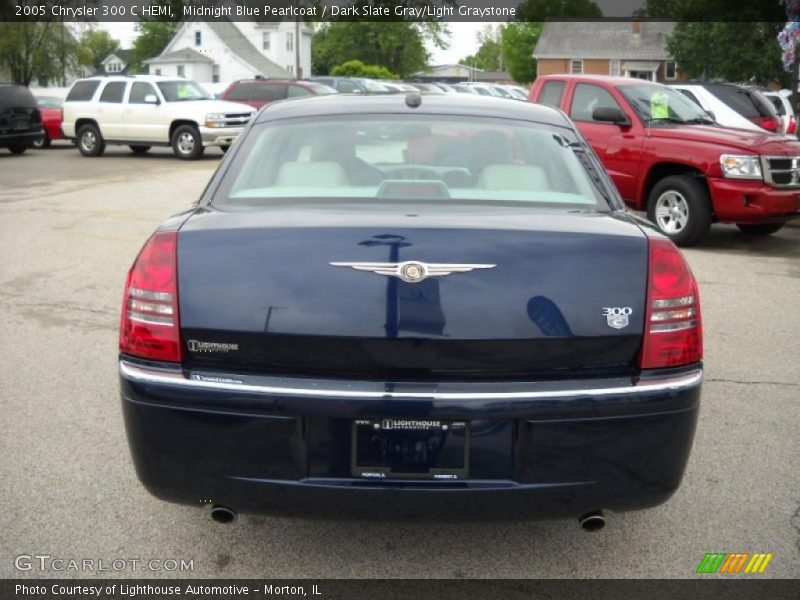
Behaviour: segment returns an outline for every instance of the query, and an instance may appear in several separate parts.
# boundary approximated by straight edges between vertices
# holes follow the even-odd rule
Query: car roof
[[[416,114],[466,116],[513,119],[536,122],[575,129],[567,117],[559,110],[548,106],[524,102],[508,102],[506,98],[484,96],[432,94],[410,92],[420,96],[422,101],[418,107],[412,108],[407,105],[406,98],[410,95],[405,93],[385,94],[335,94],[294,99],[290,101],[271,103],[261,110],[256,118],[256,123],[262,123],[288,118],[364,114],[385,114],[408,115]]]
[[[235,81],[230,85],[243,84],[294,84],[305,85],[318,83],[318,82],[306,80],[288,79],[255,78],[253,79],[243,79]]]
[[[618,76],[582,74],[581,75],[573,74],[554,74],[537,77],[537,80],[541,80],[545,81],[554,79],[559,80],[571,80],[583,82],[589,82],[604,83],[617,86],[622,85],[630,85],[649,84],[657,86],[664,85],[659,83],[635,78]]]
[[[95,76],[83,78],[76,81],[76,83],[79,81],[134,81],[155,82],[174,81],[183,81],[192,82],[192,80],[180,77],[174,77],[154,75],[111,75],[109,76]]]

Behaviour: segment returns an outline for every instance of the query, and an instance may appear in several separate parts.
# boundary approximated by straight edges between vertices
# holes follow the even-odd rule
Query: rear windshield
[[[335,94],[339,92],[337,90],[327,85],[316,83],[306,83],[305,86],[313,91],[316,95],[324,95]]]
[[[731,85],[711,85],[706,88],[724,103],[740,114],[750,119],[768,117],[774,116],[774,111],[766,100],[761,94],[745,88]]]
[[[772,95],[764,95],[772,104],[777,114],[781,116],[785,116],[786,112],[782,99],[780,97]]]
[[[339,117],[296,119],[257,126],[248,133],[213,201],[216,205],[243,206],[262,206],[282,202],[354,200],[381,203],[411,201],[451,203],[520,203],[549,205],[571,209],[607,209],[598,175],[583,146],[570,130],[521,121],[461,117],[423,116],[403,118],[381,115],[358,119]]]

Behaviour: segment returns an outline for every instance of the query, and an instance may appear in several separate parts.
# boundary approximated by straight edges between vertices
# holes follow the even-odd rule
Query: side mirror
[[[598,107],[593,110],[592,117],[594,121],[612,123],[620,126],[621,127],[630,127],[631,124],[629,120],[622,110],[617,107]]]
[[[149,94],[144,97],[144,103],[147,104],[155,104],[155,105],[159,104],[159,101],[157,96],[153,94]]]

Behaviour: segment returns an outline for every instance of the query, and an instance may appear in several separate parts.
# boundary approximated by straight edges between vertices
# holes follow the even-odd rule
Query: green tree
[[[80,68],[78,45],[67,26],[60,22],[47,21],[31,22],[12,22],[0,21],[0,62],[9,73],[13,82],[22,85],[28,86],[34,81],[45,83],[53,82],[65,85],[66,76]]]
[[[783,27],[786,16],[784,6],[777,2],[753,2],[749,0],[648,0],[645,11],[647,16],[657,18],[670,18],[680,21],[667,41],[668,49],[678,64],[681,72],[689,78],[720,79],[737,82],[752,82],[766,84],[776,80],[788,88],[792,77],[783,70],[777,36]],[[725,16],[725,21],[719,21],[721,15]]]
[[[533,52],[543,28],[543,22],[526,22],[524,23],[510,23],[503,27],[501,34],[501,41],[504,65],[506,69],[517,83],[528,84],[536,78],[537,68],[536,61],[533,57]]]
[[[312,69],[315,74],[329,74],[334,66],[353,60],[359,60],[366,64],[384,66],[401,77],[406,77],[415,72],[423,70],[427,67],[429,55],[426,49],[426,41],[430,40],[436,44],[444,44],[444,38],[447,34],[441,23],[413,23],[401,21],[395,22],[374,22],[364,21],[352,22],[338,21],[321,26],[314,34],[312,45]]]
[[[334,76],[355,77],[364,77],[372,79],[396,79],[397,75],[384,67],[375,65],[367,65],[359,60],[352,60],[346,62],[331,69],[330,74]]]
[[[102,60],[120,48],[120,42],[112,37],[106,30],[100,29],[89,29],[83,33],[80,39],[79,46],[80,57],[84,64],[93,66],[96,70],[100,68]]]
[[[503,56],[501,38],[501,32],[502,28],[496,28],[490,25],[486,25],[477,35],[477,39],[479,46],[478,50],[475,55],[470,55],[461,59],[458,63],[467,66],[473,66],[479,69],[490,71],[503,70]]]
[[[137,37],[134,41],[132,49],[129,70],[131,72],[144,71],[145,67],[144,61],[159,55],[173,38],[179,26],[178,22],[160,21],[145,21],[137,24]]]
[[[602,18],[602,12],[596,3],[590,0],[524,0],[517,9],[517,20],[521,22],[536,22],[559,18]]]

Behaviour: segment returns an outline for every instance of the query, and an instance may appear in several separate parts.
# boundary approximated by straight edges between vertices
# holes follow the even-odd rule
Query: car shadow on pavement
[[[760,236],[744,234],[734,226],[717,225],[713,227],[699,245],[690,249],[694,252],[713,253],[722,251],[750,255],[758,255],[767,257],[790,258],[800,258],[800,222],[794,222],[788,224],[776,234],[765,236]]]

